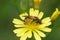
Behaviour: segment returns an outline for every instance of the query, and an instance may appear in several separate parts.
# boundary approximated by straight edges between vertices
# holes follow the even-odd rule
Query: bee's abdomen
[[[41,24],[40,18],[39,20],[37,17],[34,17],[33,21],[35,21],[37,23]]]

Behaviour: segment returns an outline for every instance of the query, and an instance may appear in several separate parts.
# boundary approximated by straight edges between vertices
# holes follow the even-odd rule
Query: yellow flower
[[[34,0],[34,8],[37,9],[39,8],[42,0]]]
[[[20,40],[26,40],[27,38],[31,38],[32,37],[32,33],[33,33],[35,40],[41,40],[41,37],[46,37],[46,35],[41,31],[47,32],[51,32],[51,28],[46,27],[51,25],[51,21],[50,17],[47,17],[43,19],[44,18],[42,18],[44,13],[43,12],[39,12],[39,10],[35,10],[32,8],[30,8],[29,15],[25,12],[26,13],[21,13],[23,14],[19,15],[22,20],[22,21],[18,19],[14,18],[13,21],[13,22],[15,25],[14,26],[18,29],[13,30],[13,32],[17,35],[15,36],[20,37]]]
[[[59,14],[60,16],[60,10],[59,12],[58,8],[56,8],[56,11],[54,11],[51,17],[51,20],[55,20],[58,16]]]

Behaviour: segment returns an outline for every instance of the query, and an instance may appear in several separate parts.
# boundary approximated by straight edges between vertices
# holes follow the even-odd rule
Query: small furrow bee
[[[33,21],[31,22],[35,22],[41,24],[40,18],[39,20],[37,17],[29,16],[25,16],[25,18],[24,22],[25,22],[30,19]]]

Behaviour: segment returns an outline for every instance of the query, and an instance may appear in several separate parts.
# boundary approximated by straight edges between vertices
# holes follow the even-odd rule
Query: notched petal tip
[[[38,14],[38,18],[41,19],[43,17],[44,13],[42,12],[41,12]]]
[[[41,40],[41,38],[36,32],[32,32],[34,33],[35,40]]]
[[[13,18],[12,24],[13,23],[14,23],[16,19],[17,18]]]
[[[17,33],[16,30],[16,29],[12,31],[15,33]]]
[[[35,31],[39,34],[38,35],[42,37],[46,37],[46,35],[42,32],[37,30]]]
[[[52,29],[50,28],[44,28],[40,30],[43,30],[41,31],[47,32],[51,32]]]
[[[23,22],[21,20],[14,18],[12,22],[15,24],[23,24]]]
[[[31,11],[29,13],[32,11],[34,11],[33,7],[32,9],[31,7],[29,11]]]
[[[53,23],[49,22],[45,25],[48,26],[49,26]]]
[[[32,37],[32,32],[30,31],[27,32],[27,37],[30,38]]]
[[[49,17],[47,17],[41,20],[43,21],[40,22],[44,23],[47,23],[51,21],[51,18]]]
[[[32,8],[31,7],[29,12],[31,17],[32,16],[36,16],[37,18],[39,11],[40,10],[35,10]]]

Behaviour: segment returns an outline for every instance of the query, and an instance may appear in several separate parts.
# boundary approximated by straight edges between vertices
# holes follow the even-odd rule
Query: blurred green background
[[[19,14],[26,11],[28,12],[29,8],[32,7],[33,7],[33,1],[32,0],[28,1],[30,0],[0,0],[0,40],[19,40],[19,38],[15,36],[15,33],[14,35],[13,30],[16,28],[14,27],[12,22],[13,18],[19,18]],[[39,10],[44,12],[45,16],[44,14],[44,17],[51,16],[52,14],[55,10],[55,8],[58,8],[60,11],[60,0],[42,0],[42,2],[40,6]],[[53,22],[52,31],[52,32],[47,34],[47,37],[42,39],[43,40],[60,40],[60,14],[57,19]],[[31,38],[31,40],[32,40],[32,39]]]

